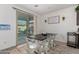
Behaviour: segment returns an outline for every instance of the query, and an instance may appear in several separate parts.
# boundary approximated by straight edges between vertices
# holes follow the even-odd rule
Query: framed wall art
[[[60,17],[58,16],[51,16],[53,17],[48,17],[48,24],[58,24],[60,21]]]
[[[10,24],[0,24],[0,30],[10,30]]]

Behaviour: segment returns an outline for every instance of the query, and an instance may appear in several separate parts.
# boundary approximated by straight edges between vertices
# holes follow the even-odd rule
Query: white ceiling
[[[72,6],[72,4],[38,4],[37,3],[38,7],[33,7],[36,5],[34,4],[19,4],[19,6],[23,7],[28,9],[41,15],[42,14],[50,13],[51,12],[65,8]]]

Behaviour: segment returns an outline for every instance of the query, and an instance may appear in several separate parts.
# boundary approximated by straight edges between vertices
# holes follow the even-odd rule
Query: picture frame
[[[10,24],[0,24],[0,30],[10,30]]]
[[[48,24],[56,24],[60,23],[60,17],[58,16],[51,16],[53,17],[48,17]]]

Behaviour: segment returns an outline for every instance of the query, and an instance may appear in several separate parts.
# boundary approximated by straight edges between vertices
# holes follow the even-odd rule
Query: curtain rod
[[[12,7],[13,9],[21,11],[26,13],[32,16],[34,15],[32,14],[31,14],[23,10],[19,9],[15,7]]]

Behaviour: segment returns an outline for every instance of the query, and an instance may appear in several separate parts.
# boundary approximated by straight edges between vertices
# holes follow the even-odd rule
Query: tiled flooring
[[[66,46],[66,44],[62,42],[58,42],[57,40],[56,44],[56,48],[55,46],[54,48],[49,50],[48,54],[79,54],[79,49],[71,47]],[[6,50],[10,52],[10,54],[28,54],[28,50],[27,52],[28,49],[25,43],[24,45],[20,46],[20,47],[8,50]]]

